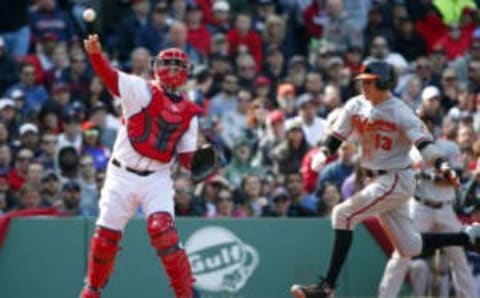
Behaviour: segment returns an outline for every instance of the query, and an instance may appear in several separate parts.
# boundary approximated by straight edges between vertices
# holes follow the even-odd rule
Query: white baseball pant
[[[410,212],[414,221],[415,225],[420,232],[457,232],[461,231],[462,227],[450,204],[440,209],[434,209],[411,199],[410,206]],[[475,283],[463,249],[462,247],[451,246],[443,249],[450,263],[453,276],[453,281],[457,297],[477,297],[475,290]],[[404,279],[409,267],[410,261],[409,257],[403,257],[396,251],[388,262],[379,289],[379,297],[389,297],[387,298],[397,297]]]

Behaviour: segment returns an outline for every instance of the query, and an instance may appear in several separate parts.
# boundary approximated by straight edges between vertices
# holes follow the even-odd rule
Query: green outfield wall
[[[276,298],[289,297],[288,290],[293,281],[314,282],[319,273],[325,269],[332,240],[332,233],[329,220],[313,219],[229,219],[223,220],[180,218],[177,223],[183,243],[189,254],[197,281],[198,289],[204,298],[230,297],[243,298]],[[94,226],[94,219],[76,218],[59,219],[43,218],[13,219],[4,246],[0,250],[0,298],[77,298],[85,272],[89,239]],[[158,260],[149,244],[145,221],[141,219],[133,219],[127,227],[115,271],[104,293],[104,298],[136,298],[173,297]],[[387,258],[361,224],[356,229],[353,246],[345,268],[338,283],[340,288],[337,292],[337,297],[374,297]]]

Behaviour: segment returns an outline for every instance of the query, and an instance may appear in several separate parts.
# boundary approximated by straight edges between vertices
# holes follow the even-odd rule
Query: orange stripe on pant
[[[392,185],[389,190],[382,195],[374,199],[375,200],[368,205],[358,210],[352,214],[347,218],[347,229],[350,229],[351,220],[356,216],[366,211],[370,208],[376,204],[380,202],[393,192],[399,180],[398,173],[395,173],[394,180],[393,184]]]

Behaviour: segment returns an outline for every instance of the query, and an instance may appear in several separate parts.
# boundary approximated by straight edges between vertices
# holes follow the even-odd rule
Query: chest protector
[[[163,163],[168,163],[174,155],[176,145],[189,127],[190,122],[193,117],[201,112],[201,109],[189,100],[186,96],[182,94],[182,99],[177,102],[171,100],[160,87],[150,84],[149,85],[152,95],[150,103],[139,112],[128,118],[127,123],[127,131],[128,137],[133,148],[142,155],[159,161]]]

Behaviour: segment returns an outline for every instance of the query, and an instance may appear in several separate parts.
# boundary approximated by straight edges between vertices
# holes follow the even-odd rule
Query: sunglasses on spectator
[[[217,199],[217,201],[221,202],[222,201],[226,201],[230,202],[233,201],[232,197],[230,196],[219,196]]]
[[[180,194],[188,194],[188,195],[192,193],[187,189],[175,189],[175,193]]]

